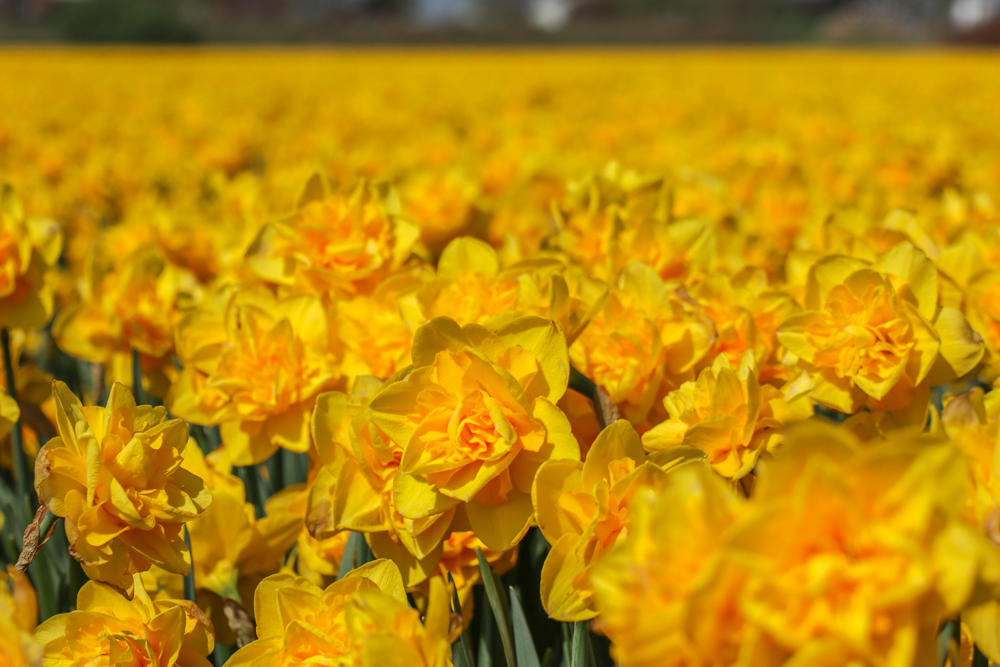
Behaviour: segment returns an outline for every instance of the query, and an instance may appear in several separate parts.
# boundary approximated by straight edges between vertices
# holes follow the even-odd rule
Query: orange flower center
[[[846,286],[840,285],[830,291],[826,310],[827,318],[814,333],[823,340],[815,357],[817,366],[831,368],[840,377],[864,376],[883,379],[895,368],[905,363],[914,344],[912,326],[896,309],[893,295],[885,285],[870,285],[859,295],[854,294]]]

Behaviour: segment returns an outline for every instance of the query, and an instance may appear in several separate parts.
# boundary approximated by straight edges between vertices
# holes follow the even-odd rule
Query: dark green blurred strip
[[[15,490],[17,497],[27,499],[27,511],[24,516],[16,517],[20,522],[21,531],[26,528],[38,506],[37,500],[33,488],[33,472],[29,466],[23,446],[23,434],[20,416],[10,433],[15,469]],[[8,329],[1,329],[0,334],[8,395],[17,402],[17,392],[13,361],[10,346],[10,338]],[[21,503],[17,502],[14,508],[21,509]]]

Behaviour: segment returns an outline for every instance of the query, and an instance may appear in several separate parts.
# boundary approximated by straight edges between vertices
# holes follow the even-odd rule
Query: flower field
[[[638,50],[16,50],[0,51],[0,495],[0,667],[78,666],[597,667],[984,667],[1000,658],[1000,55],[970,51]]]

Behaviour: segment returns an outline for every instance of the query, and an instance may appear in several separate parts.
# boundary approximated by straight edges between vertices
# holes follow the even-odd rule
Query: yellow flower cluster
[[[956,446],[933,436],[902,436],[875,443],[862,443],[846,431],[810,424],[792,428],[782,449],[761,473],[762,482],[747,502],[699,464],[686,464],[667,474],[665,482],[632,498],[629,536],[593,568],[590,579],[602,629],[612,638],[621,665],[701,664],[783,665],[795,662],[830,665],[925,664],[931,655],[939,621],[996,598],[1000,581],[1000,552],[967,513],[974,492],[967,463]]]
[[[227,665],[450,666],[453,642],[488,603],[506,645],[545,616],[606,634],[620,666],[927,666],[941,649],[956,667],[976,650],[1000,663],[1000,132],[996,124],[995,55],[755,53],[737,60],[709,53],[416,54],[15,52],[0,55],[0,171],[0,327],[9,364],[0,396],[0,546],[60,552],[71,571],[57,594],[28,563],[47,618],[35,629],[38,604],[19,572],[0,591],[0,665],[204,665],[236,646]],[[9,500],[14,483],[37,492],[40,512]],[[493,629],[488,617],[475,635],[485,656]],[[517,585],[509,599],[491,569]],[[830,81],[856,81],[849,98]],[[56,518],[57,537],[40,547]]]

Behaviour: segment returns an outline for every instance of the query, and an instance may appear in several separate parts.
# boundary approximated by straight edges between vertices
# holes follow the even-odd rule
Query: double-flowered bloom
[[[182,535],[183,524],[198,517],[209,505],[212,496],[202,480],[182,467],[183,452],[188,440],[188,426],[183,420],[168,419],[165,407],[137,406],[131,392],[122,384],[113,385],[106,407],[86,407],[58,380],[53,386],[59,436],[50,440],[37,456],[35,468],[35,486],[42,503],[54,514],[64,518],[71,552],[90,578],[109,584],[131,597],[134,593],[133,576],[156,565],[171,573],[186,574],[192,563]]]
[[[237,652],[227,664],[231,667],[276,667],[312,664],[342,667],[446,667],[450,657],[449,633],[451,624],[448,594],[440,580],[435,580],[424,622],[419,611],[409,607],[398,568],[391,561],[379,560],[360,567],[325,589],[321,589],[305,579],[286,574],[278,574],[264,580],[257,589],[254,604],[259,624],[257,628],[258,639]]]
[[[539,466],[549,459],[579,459],[579,447],[566,419],[555,404],[566,390],[570,368],[564,335],[553,323],[531,315],[509,320],[495,330],[474,323],[462,327],[447,317],[437,317],[416,331],[412,355],[414,366],[405,380],[389,384],[371,401],[370,419],[401,452],[393,489],[394,508],[406,519],[423,519],[459,509],[464,512],[473,531],[491,549],[503,552],[522,537],[532,522],[531,486]]]
[[[960,311],[939,304],[938,273],[933,263],[913,245],[905,242],[892,248],[874,263],[848,256],[831,255],[816,262],[809,270],[805,294],[805,311],[787,318],[777,331],[778,339],[792,355],[788,362],[799,367],[800,375],[792,383],[791,394],[807,394],[813,401],[851,415],[863,407],[895,413],[911,406],[922,408],[927,404],[929,387],[949,382],[972,370],[983,356],[983,338],[973,331]]]

